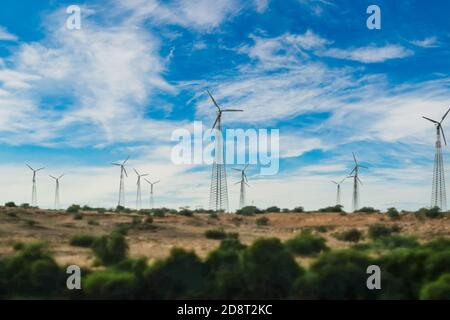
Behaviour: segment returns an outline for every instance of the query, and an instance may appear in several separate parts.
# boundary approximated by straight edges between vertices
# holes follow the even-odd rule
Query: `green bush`
[[[388,208],[387,213],[388,217],[393,220],[395,220],[399,219],[400,216],[399,213],[396,208],[392,207],[390,208]]]
[[[414,248],[419,246],[419,244],[416,238],[412,236],[390,235],[388,236],[384,236],[377,240],[379,244],[379,245],[382,249],[386,249],[407,248]]]
[[[109,270],[105,271],[95,272],[88,275],[85,281],[84,288],[87,298],[100,299],[132,299],[136,296],[137,290],[137,283],[134,274],[126,272],[120,272]]]
[[[77,212],[73,214],[73,219],[76,220],[82,220],[83,218],[83,214],[79,212]]]
[[[254,215],[259,210],[254,206],[246,206],[236,211],[236,214],[240,215],[249,216]]]
[[[190,217],[194,215],[194,212],[193,211],[186,208],[184,208],[178,211],[178,215],[186,216]]]
[[[292,210],[292,212],[297,213],[303,213],[304,211],[304,207],[300,206],[296,207]]]
[[[379,213],[380,211],[381,210],[375,209],[372,207],[363,207],[357,210],[355,210],[355,213]]]
[[[433,252],[433,254],[429,256],[425,264],[425,268],[427,279],[432,280],[436,280],[440,276],[447,273],[450,274],[450,247],[443,251]]]
[[[170,255],[167,259],[157,261],[145,272],[143,281],[146,289],[143,298],[156,299],[191,299],[200,296],[202,291],[205,287],[205,269],[203,264],[194,252],[190,252],[177,248],[173,248]]]
[[[358,242],[363,239],[363,235],[362,232],[355,228],[353,228],[348,230],[347,230],[337,234],[336,237],[339,240],[349,242]]]
[[[85,247],[87,248],[92,247],[96,239],[96,237],[89,235],[74,235],[70,240],[70,245],[72,246]]]
[[[80,210],[80,205],[74,204],[73,204],[67,208],[66,211],[68,213],[74,213],[74,214],[79,212]]]
[[[6,204],[5,202],[5,207],[17,207],[15,203],[13,202],[7,202]]]
[[[226,232],[224,230],[220,229],[212,229],[210,230],[206,230],[204,234],[206,238],[210,239],[219,240],[225,239],[227,236]]]
[[[242,254],[242,272],[244,279],[245,296],[257,299],[279,299],[288,297],[290,293],[293,281],[305,271],[297,264],[292,256],[288,252],[279,239],[273,238],[256,240],[252,245],[244,250]]]
[[[400,230],[399,226],[395,225],[391,226],[387,226],[382,224],[374,224],[369,226],[368,230],[368,234],[371,239],[378,239],[382,237],[390,236],[392,233],[399,232]]]
[[[326,241],[324,238],[315,236],[308,232],[302,232],[301,234],[296,236],[293,238],[286,241],[285,245],[288,251],[296,255],[309,256],[313,256],[318,254],[329,249],[326,245]]]
[[[278,213],[282,210],[279,207],[275,206],[270,206],[272,207],[268,207],[265,211],[269,213]]]
[[[319,209],[318,211],[324,213],[335,213],[333,212],[343,213],[343,206],[341,205],[337,205],[335,206],[331,206]]]
[[[125,240],[124,235],[117,232],[113,232],[109,235],[106,235],[98,238],[94,241],[93,248],[94,253],[99,262],[105,265],[110,265],[115,264],[121,261],[127,257],[128,245]]]
[[[438,207],[436,206],[432,208],[422,208],[417,211],[416,210],[416,214],[430,218],[439,218],[444,214],[440,211],[442,210]]]
[[[294,285],[295,297],[302,299],[335,299],[339,300],[348,299],[373,299],[377,297],[379,290],[368,290],[366,286],[367,275],[366,270],[367,266],[374,264],[372,259],[362,253],[352,250],[329,251],[314,262],[305,277],[300,277]]]
[[[267,226],[269,222],[269,219],[266,217],[261,217],[257,219],[256,220],[256,225],[261,226]]]
[[[441,276],[440,278],[433,282],[428,283],[421,289],[420,296],[421,299],[450,300],[450,272]]]

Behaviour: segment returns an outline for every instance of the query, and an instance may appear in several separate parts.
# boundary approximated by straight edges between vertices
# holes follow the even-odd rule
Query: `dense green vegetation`
[[[104,266],[95,270],[83,270],[82,291],[71,291],[66,288],[65,266],[58,266],[43,243],[17,244],[12,254],[0,257],[0,298],[25,298],[144,299],[212,298],[217,299],[257,298],[342,299],[450,299],[450,239],[439,239],[420,245],[414,238],[395,235],[386,235],[366,244],[362,251],[356,248],[341,250],[328,250],[323,239],[306,231],[283,243],[275,238],[261,239],[246,247],[235,237],[227,237],[203,261],[193,252],[174,248],[169,257],[149,264],[145,259],[132,259],[127,256],[128,247],[123,234],[116,231],[108,235],[88,240],[79,238],[86,246],[90,243],[98,264]],[[382,290],[367,290],[367,267],[373,263],[381,267]],[[293,257],[298,254],[305,255],[313,254],[318,256],[308,269],[301,267]],[[376,255],[370,254],[374,248],[384,250]]]

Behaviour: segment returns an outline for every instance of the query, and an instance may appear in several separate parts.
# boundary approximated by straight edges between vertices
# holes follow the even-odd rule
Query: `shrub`
[[[194,215],[193,211],[186,208],[184,208],[179,211],[178,212],[179,215],[187,216],[190,217]]]
[[[19,206],[21,207],[19,208],[28,209],[32,207],[27,203],[23,203]]]
[[[292,212],[297,213],[303,213],[304,211],[304,207],[300,206],[296,207],[292,210]]]
[[[70,245],[74,246],[85,247],[92,247],[96,239],[96,237],[89,235],[74,235],[70,240]]]
[[[5,202],[5,207],[17,207],[15,203],[13,202],[7,202],[6,204]]]
[[[204,265],[194,252],[187,251],[177,248],[173,248],[168,259],[156,261],[144,274],[145,298],[154,299],[190,299],[198,297],[205,286],[205,278]]]
[[[99,222],[95,219],[88,219],[88,225],[97,226],[99,225]]]
[[[93,245],[93,250],[95,255],[100,263],[107,265],[115,264],[121,261],[126,258],[128,250],[128,246],[125,240],[124,235],[117,232],[112,232],[110,235],[106,235],[96,239]]]
[[[392,207],[393,208],[388,208],[387,213],[388,217],[393,220],[395,220],[399,219],[400,216],[399,213],[396,208]]]
[[[304,277],[299,278],[294,285],[295,297],[302,299],[335,299],[339,300],[348,299],[373,299],[378,295],[380,290],[368,290],[366,286],[367,275],[366,270],[367,266],[374,264],[371,258],[364,254],[353,250],[342,250],[338,251],[330,251],[321,256],[317,261],[312,264],[309,273]]]
[[[256,220],[256,224],[259,226],[267,226],[269,222],[269,219],[266,217],[261,217],[257,219]]]
[[[297,255],[308,256],[313,256],[318,254],[323,251],[327,251],[329,248],[325,245],[326,241],[324,238],[315,236],[308,232],[303,232],[300,234],[293,238],[286,241],[285,245],[289,252]]]
[[[15,218],[17,217],[17,213],[15,212],[6,212],[6,215],[10,217]]]
[[[419,244],[416,239],[415,237],[410,236],[392,235],[388,235],[390,236],[385,236],[378,240],[380,245],[383,249],[407,248],[414,248],[419,246]]]
[[[254,206],[246,206],[236,211],[236,214],[240,215],[249,216],[253,215],[258,211],[256,207]]]
[[[108,270],[106,271],[95,272],[88,275],[85,280],[84,289],[88,298],[101,299],[133,299],[136,294],[137,286],[135,276],[131,273]]]
[[[441,209],[439,207],[435,206],[436,207],[428,208],[422,208],[415,212],[420,216],[424,216],[430,218],[440,218],[442,215]]]
[[[354,211],[356,213],[378,213],[381,211],[377,209],[375,209],[372,207],[363,207],[359,209]]]
[[[210,239],[219,240],[225,239],[227,236],[226,232],[222,229],[213,229],[209,230],[206,230],[204,234],[206,238]]]
[[[344,212],[343,210],[343,206],[341,205],[337,205],[335,206],[331,206],[319,209],[318,211],[324,213],[329,213],[336,212],[340,213]]]
[[[379,239],[379,238],[388,236],[395,232],[399,232],[400,230],[399,226],[395,225],[391,226],[391,227],[381,224],[375,224],[368,227],[368,234],[371,239]]]
[[[427,299],[446,300],[450,299],[450,272],[441,276],[440,278],[433,282],[428,283],[421,289],[420,296],[421,299]]]
[[[78,213],[80,210],[80,205],[73,204],[67,208],[66,211],[68,213]]]
[[[37,223],[37,222],[33,220],[27,219],[28,220],[24,220],[25,224],[28,226],[32,227],[36,225]]]
[[[245,249],[242,253],[242,272],[244,279],[245,297],[251,297],[255,299],[278,299],[288,297],[291,290],[292,282],[304,272],[298,265],[282,244],[279,239],[273,238],[256,240],[253,245]]]
[[[265,211],[269,213],[278,213],[282,210],[279,207],[275,206],[270,206],[272,207],[268,207]]]
[[[440,276],[447,273],[450,274],[450,247],[446,251],[434,252],[427,260],[425,266],[426,273],[427,279],[432,280],[436,280]]]
[[[347,230],[336,235],[336,238],[339,240],[349,242],[360,242],[358,241],[362,240],[363,236],[362,232],[355,228],[354,228]]]
[[[83,219],[83,215],[79,212],[73,214],[73,219],[76,220],[81,220]]]

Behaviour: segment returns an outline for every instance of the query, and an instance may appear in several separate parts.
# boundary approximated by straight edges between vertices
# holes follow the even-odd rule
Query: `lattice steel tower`
[[[207,91],[209,96],[218,110],[217,111],[217,116],[212,128],[216,130],[215,149],[215,155],[212,169],[210,193],[209,205],[211,210],[228,212],[228,196],[225,163],[223,153],[224,153],[223,136],[221,122],[222,112],[238,112],[244,110],[232,109],[221,109],[209,91]]]
[[[435,154],[433,174],[432,187],[431,203],[431,207],[438,207],[445,212],[447,209],[446,193],[445,182],[445,177],[443,161],[442,150],[441,137],[441,133],[446,146],[446,140],[444,132],[442,128],[442,123],[445,118],[450,110],[449,108],[442,118],[440,122],[434,120],[423,116],[423,118],[434,123],[436,127],[436,133]]]

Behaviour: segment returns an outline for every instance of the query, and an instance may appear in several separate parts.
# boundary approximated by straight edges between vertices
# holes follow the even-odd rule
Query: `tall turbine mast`
[[[436,133],[435,154],[433,176],[432,184],[431,207],[438,207],[445,212],[447,208],[446,194],[445,181],[445,176],[442,153],[441,134],[444,141],[445,145],[447,145],[445,135],[442,127],[442,123],[448,114],[450,110],[449,108],[447,111],[439,122],[429,118],[423,117],[425,119],[435,124],[436,129]]]
[[[33,171],[32,182],[32,195],[31,206],[36,207],[37,205],[37,198],[36,181],[36,172],[37,172],[44,169],[44,167],[42,167],[38,169],[33,169],[30,165],[26,164],[29,169]]]
[[[127,172],[125,167],[125,163],[129,160],[130,156],[129,156],[121,163],[110,163],[113,165],[120,166],[121,171],[120,172],[120,178],[119,191],[119,195],[118,206],[125,206],[125,199],[124,180],[125,176],[128,177]]]
[[[146,182],[150,184],[151,188],[150,189],[150,194],[149,205],[150,209],[153,209],[154,205],[154,185],[160,182],[160,180],[158,180],[154,182],[148,181],[150,180],[145,179]]]
[[[241,112],[244,110],[236,109],[221,109],[209,91],[206,91],[217,109],[217,117],[211,129],[216,129],[215,150],[215,157],[213,163],[210,193],[210,209],[217,211],[228,211],[228,197],[226,175],[225,163],[223,155],[224,149],[223,142],[222,122],[222,112]]]
[[[353,154],[352,152],[355,165],[353,169],[350,173],[348,177],[352,177],[353,179],[353,190],[352,207],[353,211],[356,211],[359,207],[359,184],[362,184],[362,182],[359,178],[359,168],[368,168],[365,166],[359,165],[356,159],[356,157],[354,153]]]
[[[141,177],[146,176],[148,176],[148,174],[139,174],[139,173],[135,168],[134,170],[137,176],[137,187],[136,204],[136,210],[140,210],[142,205],[141,192]]]
[[[337,191],[336,202],[336,206],[340,206],[341,204],[341,184],[345,181],[345,177],[344,179],[342,179],[339,183],[335,181],[330,181],[333,183],[337,186]]]
[[[240,195],[239,208],[241,209],[246,206],[246,191],[245,187],[248,186],[249,188],[248,180],[245,171],[247,169],[248,165],[247,163],[243,169],[233,168],[232,167],[233,170],[241,172],[241,180],[235,183],[236,184],[240,184]]]
[[[60,207],[60,202],[59,185],[60,187],[59,180],[65,175],[63,174],[62,174],[58,177],[56,177],[52,175],[49,175],[50,177],[54,179],[56,184],[55,191],[55,196],[54,209],[59,209]]]

